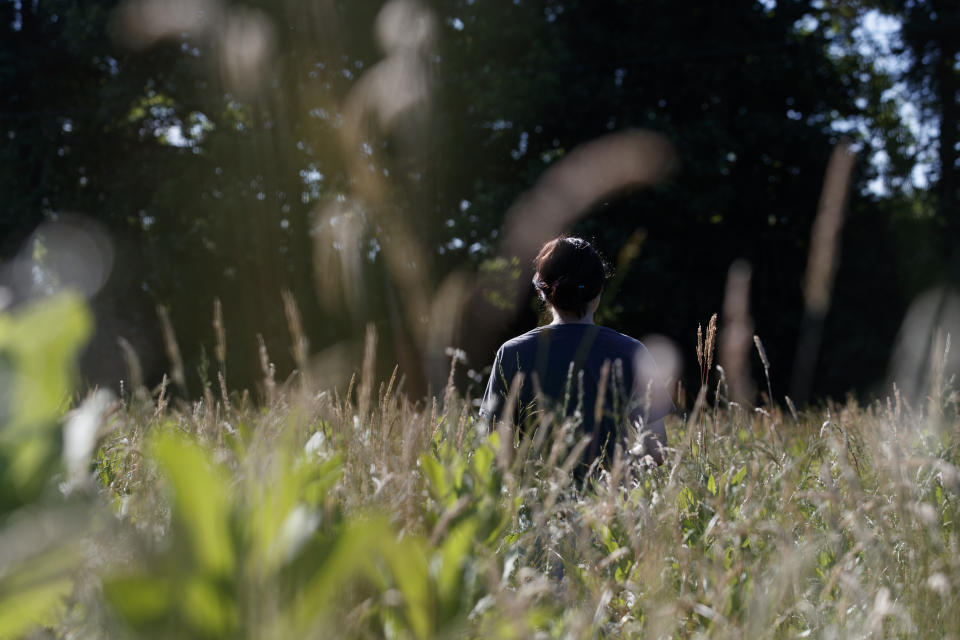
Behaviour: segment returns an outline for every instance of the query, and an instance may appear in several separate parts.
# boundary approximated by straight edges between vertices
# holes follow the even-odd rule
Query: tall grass
[[[375,334],[369,333],[365,359],[347,389],[317,388],[306,377],[275,384],[267,355],[262,396],[209,391],[195,403],[168,399],[168,387],[131,389],[104,412],[92,461],[70,484],[62,472],[47,479],[61,490],[36,494],[30,503],[6,509],[0,520],[0,626],[8,636],[329,638],[404,637],[948,637],[959,629],[957,396],[942,377],[924,406],[910,407],[897,395],[865,407],[850,401],[794,414],[727,401],[724,384],[697,395],[714,405],[669,417],[669,462],[654,468],[619,449],[609,467],[579,482],[573,468],[583,448],[575,422],[543,422],[525,438],[503,424],[489,430],[452,386],[437,400],[414,403],[404,394],[402,378],[374,379]],[[67,424],[90,408],[92,399],[71,414]],[[23,615],[24,593],[37,605]]]
[[[227,398],[171,408],[143,394],[116,411],[95,465],[105,494],[113,499],[121,516],[110,545],[121,548],[94,571],[103,577],[108,629],[119,634],[275,637],[428,637],[460,634],[481,637],[709,636],[750,637],[946,636],[960,629],[956,584],[960,576],[957,536],[958,484],[955,398],[912,409],[898,399],[863,407],[851,401],[792,417],[776,408],[750,410],[723,401],[688,422],[676,415],[667,423],[673,447],[668,466],[650,469],[621,450],[608,469],[578,486],[572,472],[579,440],[575,423],[542,423],[532,437],[521,439],[505,425],[490,434],[451,387],[440,401],[415,406],[405,397],[395,379],[372,380],[372,338],[363,370],[347,390],[315,389],[294,380],[275,390],[268,406]]]

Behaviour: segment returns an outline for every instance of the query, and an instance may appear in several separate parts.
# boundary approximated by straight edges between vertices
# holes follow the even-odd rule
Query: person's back
[[[643,418],[643,425],[653,424],[672,411],[672,403],[656,376],[656,366],[648,351],[639,341],[608,328],[586,323],[562,323],[539,327],[506,342],[498,350],[481,409],[481,415],[493,420],[504,416],[511,383],[519,373],[524,377],[516,395],[511,413],[516,424],[525,425],[549,412],[553,417],[574,416],[580,420],[582,432],[594,436],[584,458],[589,461],[602,453],[609,458],[623,424],[638,416]]]
[[[580,422],[582,431],[593,436],[583,460],[588,463],[599,455],[609,458],[625,424],[632,423],[651,433],[645,442],[645,452],[662,462],[660,447],[667,443],[662,418],[673,410],[673,405],[657,374],[652,357],[639,341],[610,329],[593,324],[593,314],[598,305],[606,268],[598,253],[582,239],[562,237],[546,243],[535,261],[536,273],[534,284],[553,315],[554,323],[534,329],[503,344],[498,351],[481,407],[481,415],[492,421],[511,415],[514,423],[523,426],[549,414],[553,419],[574,415]],[[522,382],[514,396],[510,395],[511,384],[519,375]],[[506,407],[507,398],[515,399],[515,406]]]

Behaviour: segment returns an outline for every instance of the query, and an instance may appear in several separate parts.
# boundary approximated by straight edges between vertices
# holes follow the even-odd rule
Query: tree
[[[810,230],[830,149],[841,137],[831,124],[854,118],[868,120],[868,136],[876,132],[872,99],[890,86],[889,81],[853,52],[835,56],[831,47],[842,34],[831,15],[804,2],[779,2],[774,9],[752,2],[718,5],[552,2],[524,2],[489,16],[478,5],[454,2],[448,11],[463,27],[447,29],[444,111],[451,120],[472,122],[452,135],[454,146],[470,149],[471,168],[491,166],[491,175],[452,176],[440,182],[473,185],[467,219],[481,228],[498,229],[508,205],[544,168],[580,143],[611,130],[637,126],[665,133],[675,144],[682,167],[673,179],[659,188],[599,203],[574,230],[595,238],[608,255],[616,259],[624,248],[640,244],[640,259],[621,263],[616,299],[607,302],[605,321],[629,333],[663,332],[682,345],[690,345],[695,327],[720,307],[727,267],[737,258],[745,258],[755,267],[752,300],[757,329],[774,360],[775,387],[785,389],[801,312],[800,287]],[[828,360],[824,366],[842,369],[821,392],[846,388],[864,378],[848,364]],[[876,173],[864,162],[857,177],[859,192]],[[873,259],[867,254],[844,254],[850,268]],[[844,301],[838,300],[834,313],[845,316]],[[886,327],[877,342],[893,339]],[[529,314],[514,327],[530,326]]]
[[[115,336],[133,337],[151,382],[167,367],[154,317],[157,303],[168,307],[187,362],[188,385],[194,389],[214,337],[209,323],[215,296],[222,300],[228,336],[230,386],[246,386],[260,377],[256,335],[261,333],[281,373],[295,366],[279,292],[293,291],[315,350],[361,334],[366,320],[375,322],[390,348],[382,362],[402,361],[410,376],[425,358],[425,336],[451,337],[426,323],[438,286],[456,293],[455,269],[525,268],[491,261],[509,205],[543,173],[579,145],[611,131],[639,128],[660,132],[673,142],[681,170],[659,187],[597,202],[572,231],[592,236],[617,265],[616,296],[607,302],[605,322],[630,333],[660,332],[687,346],[697,324],[719,309],[726,269],[738,257],[754,265],[753,313],[777,371],[788,372],[800,314],[800,280],[827,156],[841,136],[833,124],[858,118],[872,135],[901,139],[897,113],[879,99],[891,81],[853,48],[833,51],[844,36],[846,13],[799,0],[688,6],[669,2],[523,0],[495,6],[463,0],[437,0],[428,7],[411,2],[211,3],[209,12],[142,21],[148,2],[59,2],[4,4],[0,69],[6,91],[0,101],[5,135],[15,142],[0,152],[0,193],[8,204],[0,223],[8,256],[40,221],[64,211],[79,211],[104,223],[114,238],[119,268],[96,302],[100,332],[87,361],[111,361],[95,378],[112,384],[121,374]],[[827,361],[833,391],[864,381],[854,363]],[[847,252],[844,264],[863,274],[873,256]],[[494,345],[473,345],[473,367],[482,368]],[[876,171],[864,161],[858,179],[858,193]],[[158,3],[166,12],[191,8],[189,3]],[[833,312],[842,319],[850,309],[842,299]],[[513,327],[530,326],[532,306]],[[852,208],[868,215],[862,198]]]

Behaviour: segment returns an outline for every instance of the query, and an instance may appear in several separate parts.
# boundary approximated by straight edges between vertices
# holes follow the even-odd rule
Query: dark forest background
[[[120,340],[138,355],[144,382],[154,386],[170,368],[156,308],[167,308],[185,364],[185,392],[194,395],[211,382],[209,362],[221,358],[212,324],[218,299],[227,336],[226,369],[231,389],[252,386],[261,378],[258,334],[283,380],[296,361],[281,291],[293,293],[318,367],[338,361],[357,368],[366,323],[378,327],[383,368],[400,362],[412,396],[436,389],[437,373],[450,363],[445,347],[465,347],[469,369],[483,371],[499,342],[535,324],[533,292],[518,304],[448,274],[493,274],[493,280],[522,277],[524,267],[500,252],[499,238],[512,205],[550,167],[579,145],[611,132],[640,129],[661,133],[673,145],[674,167],[660,183],[597,200],[567,231],[592,239],[617,269],[598,321],[632,335],[665,334],[683,349],[688,377],[697,371],[694,346],[697,325],[721,310],[729,266],[739,258],[751,264],[750,313],[769,354],[775,396],[788,392],[804,306],[802,286],[812,226],[832,149],[845,139],[858,151],[830,309],[825,317],[810,397],[877,393],[886,384],[892,349],[910,303],[928,289],[957,280],[957,108],[959,3],[941,0],[712,2],[529,0],[437,0],[421,4],[357,0],[164,3],[176,11],[164,18],[149,1],[3,0],[0,7],[0,252],[12,305],[71,282],[79,267],[57,256],[57,243],[39,225],[66,222],[109,241],[113,269],[91,298],[98,330],[83,360],[87,383],[114,386],[131,377]],[[406,69],[403,83],[376,85],[389,95],[376,114],[349,115],[352,97],[388,71],[387,58]],[[457,316],[430,314],[433,294],[459,289],[465,302]],[[900,26],[887,42],[863,27],[868,15],[885,17]],[[475,332],[496,305],[514,307],[493,332]],[[415,270],[420,294],[407,290],[402,264]]]

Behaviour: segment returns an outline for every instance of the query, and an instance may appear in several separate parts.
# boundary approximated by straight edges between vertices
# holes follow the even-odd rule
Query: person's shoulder
[[[536,328],[514,337],[503,343],[500,348],[501,352],[505,352],[514,351],[535,343],[544,327],[536,327]]]
[[[608,327],[600,327],[600,331],[604,339],[619,344],[625,348],[638,349],[645,349],[644,345],[638,340],[628,335],[619,332]]]

